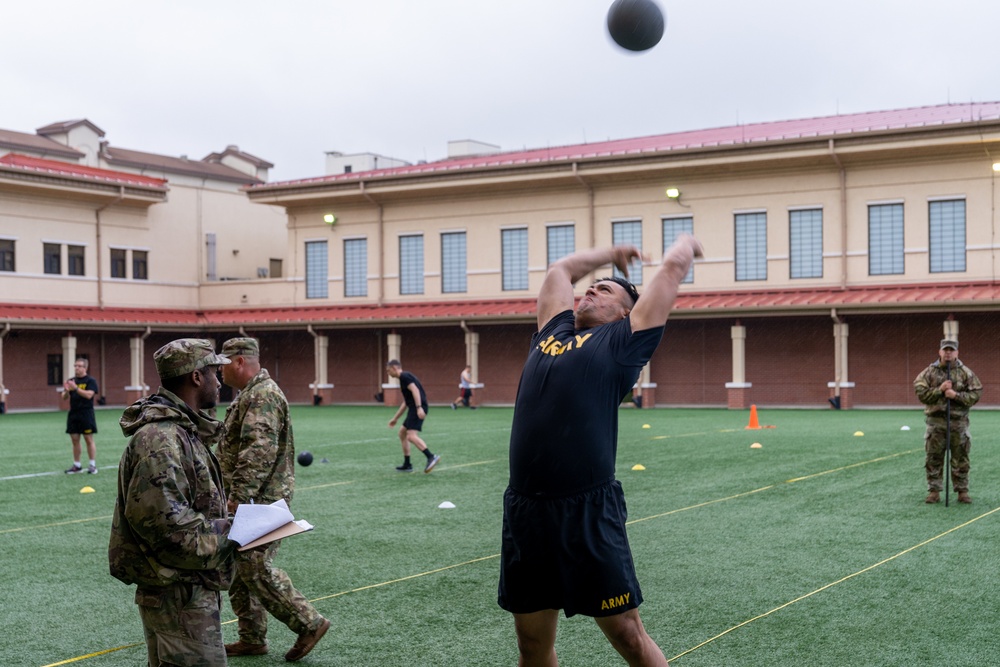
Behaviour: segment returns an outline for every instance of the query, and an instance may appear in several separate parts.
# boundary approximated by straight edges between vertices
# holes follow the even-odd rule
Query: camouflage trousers
[[[223,667],[227,664],[220,621],[221,593],[194,584],[179,583],[166,587],[141,587],[136,590],[135,601],[138,606],[146,641],[149,667],[177,666],[182,667]]]
[[[944,491],[943,474],[948,429],[946,420],[941,418],[928,418],[925,436],[925,467],[928,491]],[[969,452],[972,445],[969,430],[969,421],[966,417],[951,420],[950,432],[951,442],[951,478],[952,486],[955,491],[967,491],[969,487],[969,475],[970,465]]]
[[[250,644],[266,644],[267,618],[268,612],[298,635],[314,629],[321,623],[322,617],[303,595],[296,590],[285,572],[271,565],[280,544],[280,540],[270,544],[265,550],[252,549],[245,552],[237,552],[235,577],[229,591],[229,597],[234,612],[238,618],[239,639]]]

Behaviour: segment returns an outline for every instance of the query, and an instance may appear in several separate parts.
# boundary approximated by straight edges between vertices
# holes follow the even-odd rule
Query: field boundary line
[[[56,667],[77,662],[126,649],[144,645],[144,642],[139,642],[99,651],[88,654],[67,659],[57,662],[41,666],[43,667]]]
[[[726,635],[755,621],[762,619],[810,597],[875,569],[899,558],[986,517],[1000,510],[999,506],[976,517],[905,549],[872,565],[866,567],[789,601],[768,611],[746,620],[728,629],[673,657],[671,661],[693,652]]]
[[[738,493],[727,497],[719,498],[688,506],[678,508],[649,516],[631,520],[626,522],[627,526],[650,520],[723,502],[751,495],[775,488],[784,484],[790,484],[841,471],[861,466],[888,460],[896,457],[921,451],[923,449],[913,449],[847,465],[787,480],[748,491]]]
[[[310,600],[311,603],[343,596],[352,593],[361,592],[427,576],[464,566],[474,564],[493,559],[499,558],[501,554],[493,554],[493,555],[476,558],[463,562],[445,566],[427,571],[409,575],[395,579],[373,584],[362,586],[352,589],[316,598]],[[237,621],[234,619],[225,623],[231,623]]]

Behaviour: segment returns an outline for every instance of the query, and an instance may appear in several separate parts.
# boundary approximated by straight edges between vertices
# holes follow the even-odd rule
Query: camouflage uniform
[[[918,375],[914,382],[915,394],[925,406],[925,463],[926,477],[929,491],[943,491],[943,471],[947,437],[949,427],[947,418],[950,400],[951,478],[955,492],[968,492],[970,466],[969,453],[971,442],[968,417],[969,409],[979,401],[983,386],[974,372],[957,359],[950,367],[950,377],[953,389],[958,395],[953,399],[948,399],[939,389],[940,385],[950,378],[945,363],[938,361],[933,363]]]
[[[119,464],[118,490],[109,548],[110,574],[127,584],[137,584],[135,601],[139,608],[148,650],[148,664],[154,667],[165,664],[195,667],[213,667],[226,664],[220,621],[221,590],[227,589],[232,577],[234,543],[226,539],[230,526],[220,467],[210,448],[221,433],[221,423],[191,408],[171,392],[161,387],[156,395],[138,401],[125,410],[120,422],[124,434],[131,437]]]
[[[283,498],[290,503],[294,487],[294,444],[286,397],[265,369],[261,369],[240,392],[228,409],[225,418],[225,434],[218,451],[225,486],[230,499],[239,503],[271,503]],[[231,605],[238,618],[239,637],[243,643],[255,645],[266,644],[267,620],[268,612],[298,635],[314,630],[325,620],[302,594],[296,590],[286,573],[272,565],[280,544],[275,540],[263,550],[255,549],[237,553],[235,578],[229,593]],[[227,341],[222,353],[227,355],[231,340]]]

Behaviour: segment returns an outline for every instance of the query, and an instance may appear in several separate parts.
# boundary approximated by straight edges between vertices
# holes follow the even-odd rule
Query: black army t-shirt
[[[404,371],[399,375],[399,381],[404,400],[409,409],[414,410],[418,407],[424,407],[425,411],[427,408],[427,400],[425,391],[414,375],[408,372]],[[411,384],[415,384],[418,388],[420,397],[420,406],[416,406],[410,387]]]
[[[95,379],[87,374],[83,378],[76,377],[72,378],[80,389],[96,392],[90,399],[81,396],[75,391],[69,392],[70,408],[70,412],[77,413],[85,413],[94,410],[94,401],[99,390],[98,385]]]
[[[632,333],[629,318],[579,332],[574,329],[574,312],[568,309],[552,318],[532,339],[532,346],[520,380],[515,406],[510,447],[510,486],[521,493],[540,495],[565,495],[590,488],[613,477],[617,447],[618,411],[621,401],[634,384],[642,368],[653,354],[662,336],[663,326]]]

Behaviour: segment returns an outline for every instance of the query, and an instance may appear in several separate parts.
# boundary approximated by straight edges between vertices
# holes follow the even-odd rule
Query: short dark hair
[[[609,276],[607,277],[600,278],[593,283],[594,284],[605,281],[615,282],[623,288],[632,300],[633,307],[639,298],[639,294],[634,284],[622,277],[616,276]]]
[[[392,366],[393,367],[400,367],[401,369],[401,363],[400,361],[396,359],[391,359],[393,360],[388,361],[387,366],[388,367]]]

